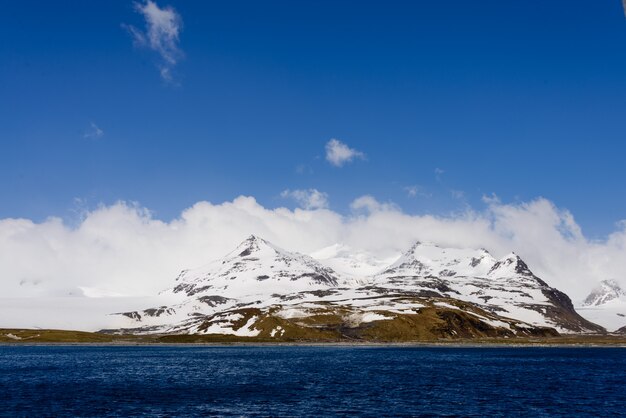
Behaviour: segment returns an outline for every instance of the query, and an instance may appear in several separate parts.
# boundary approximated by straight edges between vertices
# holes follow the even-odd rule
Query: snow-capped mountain
[[[470,249],[442,248],[433,243],[427,243],[417,242],[397,260],[382,272],[378,277],[398,276],[441,276],[445,277],[458,276],[486,275],[497,261],[484,249],[476,250]]]
[[[617,300],[621,298],[626,298],[626,291],[623,290],[615,280],[604,280],[595,288],[592,291],[583,302],[582,306],[598,306],[603,305],[613,300]]]
[[[215,261],[199,269],[183,271],[176,280],[180,282],[170,291],[175,294],[181,293],[187,296],[214,294],[229,298],[266,297],[276,293],[286,293],[327,288],[345,284],[343,279],[331,269],[322,265],[309,256],[286,251],[256,236],[252,235],[222,259]]]
[[[137,332],[226,334],[270,338],[334,339],[339,338],[394,339],[446,338],[482,336],[555,335],[559,332],[602,332],[602,328],[585,320],[576,313],[568,297],[536,277],[515,253],[498,261],[485,250],[444,248],[431,243],[417,243],[390,265],[381,269],[381,262],[363,253],[355,253],[345,246],[334,246],[315,253],[316,258],[284,250],[256,236],[250,236],[228,255],[201,268],[182,271],[173,287],[162,294],[163,306],[120,314],[125,322],[119,332]]]
[[[534,274],[520,257],[512,253],[497,261],[487,250],[444,248],[432,243],[422,243],[418,242],[386,270],[374,277],[376,285],[383,288],[416,292],[426,296],[433,295],[449,297],[482,306],[486,309],[499,315],[539,326],[553,327],[562,332],[578,332],[599,331],[598,327],[581,318],[575,311],[569,298],[563,293],[549,286]]]
[[[604,280],[595,288],[591,292],[580,305],[577,309],[582,316],[591,321],[599,324],[606,328],[608,331],[626,333],[626,293],[615,280]]]

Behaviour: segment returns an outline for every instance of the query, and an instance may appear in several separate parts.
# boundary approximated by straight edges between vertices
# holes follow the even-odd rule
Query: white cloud
[[[134,43],[137,47],[147,48],[159,54],[161,61],[158,65],[161,77],[166,81],[170,82],[174,80],[172,72],[174,68],[183,55],[183,53],[178,45],[180,33],[182,29],[182,18],[173,7],[167,6],[160,8],[153,0],[147,0],[143,3],[137,2],[134,5],[136,11],[142,15],[145,20],[146,27],[144,31],[130,25],[124,25],[129,31],[133,37]]]
[[[338,140],[333,138],[327,143],[325,147],[326,153],[326,160],[333,165],[339,167],[343,166],[346,163],[350,162],[355,159],[365,159],[365,154],[349,147],[344,143]]]
[[[376,200],[373,196],[369,195],[365,195],[355,199],[351,204],[350,207],[354,213],[362,212],[363,211],[369,214],[376,212],[398,210],[397,206],[391,203],[381,203]]]
[[[83,138],[88,139],[96,139],[100,138],[104,135],[104,131],[95,124],[95,123],[91,122],[89,127],[85,132],[83,135]]]
[[[411,185],[403,188],[403,189],[407,194],[407,196],[411,198],[420,197],[428,198],[433,196],[429,193],[428,193],[424,187],[419,185]]]
[[[328,207],[328,194],[324,192],[321,192],[316,189],[306,189],[290,190],[288,189],[281,192],[281,197],[294,199],[299,205],[301,207],[308,210],[324,209]]]
[[[232,201],[219,204],[200,202],[182,212],[179,218],[166,222],[157,219],[147,210],[137,205],[118,203],[88,211],[75,226],[69,226],[56,217],[37,223],[27,219],[0,219],[0,286],[2,297],[79,295],[84,294],[121,294],[133,296],[151,296],[173,284],[173,280],[181,269],[197,267],[224,255],[252,232],[288,249],[308,253],[339,242],[384,258],[406,249],[416,240],[434,241],[448,246],[485,247],[498,258],[514,250],[528,262],[532,270],[550,284],[565,291],[574,299],[582,299],[600,280],[613,278],[626,287],[626,223],[619,224],[606,240],[596,241],[586,238],[570,213],[544,199],[518,204],[504,204],[492,199],[482,211],[468,210],[460,214],[443,217],[430,215],[409,215],[393,204],[379,202],[371,196],[363,196],[353,202],[351,215],[342,215],[331,210],[271,209],[261,206],[253,197],[239,197]]]

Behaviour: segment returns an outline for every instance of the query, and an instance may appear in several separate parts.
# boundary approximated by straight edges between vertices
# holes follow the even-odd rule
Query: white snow
[[[623,290],[615,280],[604,280],[595,288],[592,291],[583,302],[581,306],[600,306],[615,300],[620,300],[626,303],[626,291]]]
[[[134,310],[140,307],[160,306],[168,301],[157,297],[145,298],[97,298],[75,297],[38,297],[36,298],[0,298],[0,328],[51,329],[62,329],[94,332],[103,329],[131,326],[132,322],[127,318],[111,314],[117,312],[122,312]]]
[[[361,315],[361,322],[366,322],[364,323],[371,322],[381,320],[387,320],[392,319],[392,317],[373,312],[369,312]]]
[[[434,302],[434,305],[442,307],[445,307],[451,309],[460,310],[460,308],[458,307],[445,302]]]
[[[260,330],[254,329],[253,326],[258,317],[254,316],[247,321],[245,325],[240,328],[236,330],[233,329],[233,324],[226,319],[222,320],[220,317],[220,321],[211,324],[204,332],[207,334],[226,334],[244,337],[254,337],[259,335]],[[232,315],[229,317],[233,317]]]
[[[626,326],[626,301],[615,299],[598,306],[580,306],[576,308],[577,312],[583,317],[591,322],[596,323],[604,327],[607,331],[612,332],[625,326]]]
[[[272,330],[270,334],[271,337],[280,336],[284,335],[285,331],[281,326],[278,326]]]
[[[210,317],[211,323],[206,332],[247,336],[257,335],[260,331],[253,328],[253,317],[243,328],[232,330],[233,324],[244,317],[235,311],[241,308],[257,308],[266,313],[270,308],[281,307],[274,315],[286,319],[303,318],[318,312],[350,310],[353,315],[349,320],[355,323],[388,320],[399,314],[414,314],[430,302],[427,297],[414,296],[426,292],[471,303],[504,317],[540,326],[557,326],[545,314],[529,308],[551,303],[544,293],[548,288],[531,273],[520,258],[513,253],[497,261],[485,250],[446,248],[430,243],[417,243],[387,268],[380,267],[392,260],[380,260],[340,244],[315,252],[313,257],[283,250],[258,237],[251,236],[225,257],[197,269],[183,270],[171,288],[151,300],[133,300],[126,298],[66,298],[52,301],[38,309],[30,303],[21,305],[17,302],[0,303],[0,326],[31,328],[35,327],[73,329],[92,331],[104,328],[131,328],[146,327],[147,332],[193,332]],[[483,317],[487,323],[506,328],[507,322]],[[611,314],[611,326],[620,327],[621,316]],[[437,301],[436,305],[455,309],[459,308],[447,302]],[[600,311],[588,309],[587,314],[592,321]],[[127,315],[106,315],[118,312],[132,312]],[[275,336],[282,331],[277,328],[270,332]]]
[[[392,263],[397,260],[400,254],[393,254],[385,259],[378,258],[371,254],[364,251],[355,250],[350,247],[343,244],[335,244],[312,253],[311,256],[322,264],[329,267],[342,274],[354,278],[365,278],[373,275],[379,272]]]
[[[604,280],[589,294],[585,300],[578,304],[576,308],[577,312],[586,319],[602,326],[608,331],[612,332],[626,326],[626,293],[615,280]]]
[[[500,312],[500,316],[518,320],[523,322],[537,326],[546,327],[556,327],[556,324],[549,320],[543,315],[535,310],[529,309],[524,308],[523,306],[508,305],[502,307],[508,312]]]
[[[309,256],[285,251],[258,237],[251,236],[223,259],[217,260],[201,268],[183,271],[179,277],[177,285],[187,286],[196,295],[218,295],[229,298],[240,298],[245,297],[268,298],[275,294],[284,294],[312,290],[318,290],[336,286],[340,276],[331,269],[323,266]],[[177,293],[176,288],[172,288],[169,292]],[[189,295],[189,290],[182,291]]]
[[[449,248],[443,248],[433,243],[424,243],[418,242],[385,270],[381,274],[391,273],[397,275],[409,274],[430,275],[469,276],[469,275],[480,276],[486,275],[497,261],[484,249],[477,250],[471,249]]]
[[[309,310],[307,310],[299,308],[286,308],[288,309],[283,309],[276,313],[276,317],[277,316],[284,319],[288,319],[301,318],[306,317],[310,315]]]
[[[500,328],[505,328],[510,330],[511,328],[509,323],[502,321],[485,317],[474,312],[468,311],[466,311],[467,313],[476,317],[482,321],[483,322],[493,327]]]
[[[388,320],[393,319],[393,316],[389,316],[374,312],[368,312],[366,313],[354,313],[343,319],[347,322],[346,323],[353,327],[356,327],[363,323],[367,323],[375,321]]]

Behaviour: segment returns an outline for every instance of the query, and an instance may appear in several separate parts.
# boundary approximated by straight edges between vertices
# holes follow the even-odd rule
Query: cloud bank
[[[133,37],[134,43],[137,47],[146,48],[156,52],[160,58],[160,62],[158,66],[161,76],[164,80],[169,82],[173,81],[172,71],[184,54],[178,45],[180,32],[182,29],[182,18],[173,7],[167,6],[160,8],[153,0],[146,0],[145,3],[134,3],[135,10],[143,16],[146,26],[144,31],[130,25],[124,25],[129,31]]]
[[[488,200],[486,209],[479,211],[470,210],[454,216],[411,215],[392,204],[380,203],[370,196],[361,197],[353,202],[351,214],[345,215],[323,208],[312,210],[262,207],[254,198],[244,196],[219,204],[200,202],[183,211],[177,219],[167,222],[155,218],[148,210],[137,205],[120,202],[85,213],[82,222],[72,228],[55,217],[39,223],[26,219],[0,219],[0,287],[4,297],[85,295],[90,296],[122,295],[133,296],[151,296],[170,286],[181,269],[197,267],[224,255],[251,233],[257,234],[287,249],[308,253],[339,242],[384,258],[407,249],[415,240],[432,241],[449,246],[486,248],[498,258],[513,250],[527,261],[534,272],[575,299],[582,299],[600,280],[612,278],[625,285],[626,269],[626,222],[621,223],[605,241],[597,242],[585,238],[571,214],[544,199],[518,204],[504,204],[494,199]]]

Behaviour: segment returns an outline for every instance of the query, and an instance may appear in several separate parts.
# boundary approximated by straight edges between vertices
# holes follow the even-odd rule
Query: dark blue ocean
[[[341,347],[151,347],[42,346],[28,347],[0,346],[0,414],[7,416],[186,416],[437,416],[626,416],[626,349],[614,348],[453,348]]]

